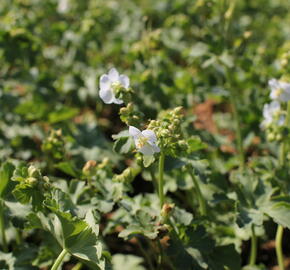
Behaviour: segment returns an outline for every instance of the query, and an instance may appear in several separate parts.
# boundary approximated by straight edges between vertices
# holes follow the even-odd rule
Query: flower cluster
[[[271,90],[270,94],[270,98],[272,99],[271,103],[264,105],[263,111],[263,115],[264,119],[261,125],[263,128],[267,130],[267,137],[270,141],[274,140],[278,140],[282,139],[281,132],[286,121],[286,112],[284,108],[284,104],[290,100],[290,83],[289,83],[275,79],[271,79],[269,82],[269,86]]]
[[[127,103],[127,106],[122,107],[119,112],[121,120],[129,126],[129,135],[133,138],[137,151],[150,158],[156,153],[162,151],[165,155],[169,155],[175,157],[179,155],[183,155],[185,156],[198,149],[202,149],[204,147],[199,138],[193,137],[185,139],[181,130],[181,126],[183,119],[182,107],[178,107],[171,110],[163,111],[159,114],[157,119],[150,121],[146,129],[142,131],[137,128],[142,124],[143,114],[135,108],[132,102],[121,99],[121,97],[125,97],[131,91],[129,88],[129,78],[125,75],[119,75],[116,69],[112,68],[108,73],[101,76],[100,81],[100,98],[106,103],[114,103],[118,104]],[[149,162],[150,159],[144,158]],[[268,116],[267,121],[270,121]]]
[[[182,107],[176,107],[175,109],[161,112],[159,115],[157,120],[151,120],[148,126],[148,129],[153,130],[156,134],[164,151],[167,155],[176,156],[177,153],[182,153],[188,148],[187,141],[182,138],[181,125],[183,117],[182,111]]]
[[[57,129],[59,130],[51,130],[49,136],[44,140],[42,145],[41,147],[43,152],[45,153],[52,158],[56,160],[62,160],[65,155],[65,143],[61,129]]]
[[[129,134],[133,137],[137,151],[142,153],[143,155],[148,156],[154,155],[154,153],[160,152],[160,148],[157,145],[157,138],[153,130],[148,129],[141,131],[137,128],[130,125],[135,124],[140,124],[143,115],[135,110],[132,103],[128,103],[127,106],[120,109],[120,116],[122,121],[129,125]],[[130,99],[130,95],[133,91],[129,88],[130,82],[128,76],[121,74],[120,76],[116,69],[112,68],[107,74],[103,74],[100,78],[100,88],[99,95],[102,100],[107,104],[115,103],[116,104],[122,104]]]

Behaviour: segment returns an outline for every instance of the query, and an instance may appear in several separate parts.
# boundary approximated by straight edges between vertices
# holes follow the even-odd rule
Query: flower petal
[[[111,83],[108,75],[107,74],[103,74],[100,78],[100,89],[104,90],[108,90],[111,86]]]
[[[146,129],[147,130],[142,131],[142,135],[148,138],[150,142],[155,143],[157,140],[156,136],[154,132],[154,131]]]
[[[128,88],[130,84],[130,80],[128,76],[122,74],[121,76],[120,74],[119,80],[122,85],[126,88]]]
[[[142,134],[140,130],[139,129],[132,126],[129,126],[129,134],[134,137],[140,137]]]
[[[269,109],[272,111],[276,111],[280,110],[280,103],[279,102],[275,100],[276,101],[272,101],[269,105]]]
[[[279,88],[279,81],[276,79],[270,79],[268,82],[269,85],[272,90],[275,89]]]
[[[113,102],[114,98],[112,90],[110,88],[108,89],[103,89],[101,88],[99,92],[99,94],[100,98],[105,102],[103,103],[109,104]]]
[[[151,144],[152,148],[153,148],[154,152],[159,153],[160,152],[160,148],[155,144]]]
[[[145,145],[137,151],[141,152],[143,155],[152,155],[154,154],[154,150],[152,146],[148,144]]]
[[[284,125],[286,118],[284,115],[281,115],[278,120],[278,125],[280,126]]]
[[[118,104],[123,104],[123,100],[119,99],[118,99],[114,97],[113,102],[113,103]]]
[[[113,68],[109,70],[108,75],[108,76],[111,81],[111,82],[115,82],[119,80],[119,75],[118,71],[114,68]]]

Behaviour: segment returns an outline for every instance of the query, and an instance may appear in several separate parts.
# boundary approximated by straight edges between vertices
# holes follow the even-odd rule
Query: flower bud
[[[87,161],[82,170],[83,174],[88,176],[94,174],[96,170],[97,162],[94,160],[90,160],[88,161]]]
[[[275,139],[275,134],[271,132],[271,134],[270,132],[267,136],[267,140],[272,141],[276,140]]]
[[[30,167],[29,165],[28,172],[29,177],[36,178],[40,178],[41,176],[41,174],[39,170],[33,166],[31,165]]]
[[[170,214],[175,206],[174,204],[165,203],[162,208],[161,212],[161,216],[164,218],[167,218]]]
[[[37,183],[37,179],[33,177],[29,177],[25,179],[27,180],[25,182],[31,185],[33,185]]]

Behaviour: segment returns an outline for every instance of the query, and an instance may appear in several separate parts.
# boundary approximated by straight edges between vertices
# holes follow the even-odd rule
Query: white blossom
[[[276,121],[277,125],[280,126],[284,124],[285,122],[285,115],[281,115],[281,107],[279,102],[275,100],[276,101],[273,101],[269,104],[265,104],[263,109],[263,113],[264,119],[262,123],[262,127],[267,127]]]
[[[59,0],[58,2],[57,11],[60,13],[67,13],[69,11],[70,7],[70,0]]]
[[[145,155],[152,155],[155,153],[160,152],[160,148],[156,145],[157,139],[156,135],[155,135],[154,131],[146,129],[141,132],[139,129],[132,126],[130,126],[129,129],[129,134],[133,137],[135,144],[136,147],[138,151]]]
[[[281,102],[286,102],[290,100],[290,83],[283,82],[276,79],[272,79],[270,80],[269,81],[269,85],[271,89],[270,95],[271,99],[280,101]]]
[[[121,86],[127,89],[129,88],[130,82],[128,76],[121,74],[120,76],[118,72],[115,68],[113,68],[109,70],[108,74],[103,74],[100,78],[100,88],[99,95],[102,100],[107,104],[115,103],[116,104],[122,104],[124,100],[118,99],[115,97],[114,88],[118,86]]]

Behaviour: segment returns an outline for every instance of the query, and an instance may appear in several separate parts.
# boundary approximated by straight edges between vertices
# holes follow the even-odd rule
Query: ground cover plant
[[[134,270],[237,270],[290,269],[290,184],[289,152],[290,102],[290,6],[288,0],[231,1],[227,0],[84,0],[2,0],[0,9],[0,269],[18,270],[49,269],[83,270],[90,269]]]

